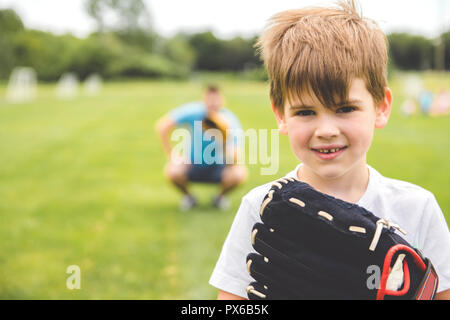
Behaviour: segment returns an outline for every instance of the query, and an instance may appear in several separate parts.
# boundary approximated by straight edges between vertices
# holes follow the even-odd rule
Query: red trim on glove
[[[438,277],[436,272],[431,264],[431,262],[427,261],[428,264],[426,272],[426,275],[419,288],[416,294],[415,299],[418,300],[432,300],[437,290],[438,284]]]
[[[398,296],[402,296],[406,294],[410,289],[410,276],[408,264],[404,259],[403,263],[404,277],[404,282],[403,289],[399,291],[386,290],[387,280],[388,280],[391,264],[393,257],[397,252],[403,251],[409,254],[413,259],[416,265],[425,272],[427,269],[427,267],[420,256],[411,248],[407,246],[399,244],[391,248],[386,255],[383,267],[383,270],[380,283],[380,288],[377,293],[377,300],[384,300],[385,295]],[[431,289],[433,281],[428,281],[428,276],[423,285],[423,292],[429,293]],[[423,295],[428,297],[430,295]]]

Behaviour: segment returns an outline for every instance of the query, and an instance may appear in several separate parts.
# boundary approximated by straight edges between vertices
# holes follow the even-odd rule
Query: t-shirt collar
[[[357,203],[359,205],[365,207],[371,203],[373,202],[371,201],[375,194],[374,192],[377,179],[376,180],[377,172],[377,171],[369,165],[367,163],[367,166],[369,170],[369,182],[366,191]],[[301,162],[295,169],[287,174],[286,177],[294,178],[294,179],[298,180],[298,177],[297,173],[300,168],[303,164]]]

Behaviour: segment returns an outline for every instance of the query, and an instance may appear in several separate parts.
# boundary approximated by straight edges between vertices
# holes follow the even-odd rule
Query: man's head
[[[219,88],[214,85],[208,85],[208,86],[205,91],[204,96],[204,102],[206,107],[208,111],[208,113],[213,113],[219,111],[222,106],[223,108],[224,100],[223,102],[223,97],[219,89]]]
[[[257,45],[261,53],[269,74],[270,82],[270,94],[273,105],[279,110],[283,110],[286,102],[301,99],[303,94],[314,94],[324,106],[333,107],[348,98],[348,92],[352,81],[356,78],[363,79],[376,104],[384,99],[386,83],[387,61],[387,42],[384,34],[373,21],[362,18],[357,12],[354,1],[349,1],[341,2],[339,8],[309,8],[285,11],[276,15],[271,19],[267,29],[261,37]]]

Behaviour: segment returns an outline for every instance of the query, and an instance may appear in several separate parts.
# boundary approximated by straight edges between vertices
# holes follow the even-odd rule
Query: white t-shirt
[[[417,185],[385,177],[368,165],[370,174],[368,187],[364,195],[357,204],[372,212],[377,216],[398,224],[401,228],[407,232],[406,236],[402,235],[409,243],[420,250],[424,256],[431,260],[439,277],[439,285],[438,292],[450,289],[450,233],[444,216],[433,194]],[[247,297],[245,289],[253,279],[246,270],[246,258],[249,252],[255,252],[251,244],[251,231],[255,222],[261,222],[259,209],[265,196],[271,187],[272,182],[255,188],[242,198],[241,204],[222,249],[220,256],[209,282],[214,287],[242,297]],[[296,178],[300,165],[294,170],[285,176]]]

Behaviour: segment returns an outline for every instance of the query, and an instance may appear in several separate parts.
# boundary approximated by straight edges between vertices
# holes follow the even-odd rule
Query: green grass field
[[[281,137],[279,173],[275,176],[259,176],[259,166],[251,165],[249,181],[231,195],[233,206],[227,213],[211,210],[208,203],[218,189],[196,184],[193,189],[203,206],[189,213],[178,212],[180,196],[165,180],[161,173],[165,158],[154,130],[155,120],[174,107],[201,97],[202,84],[195,82],[125,82],[107,84],[99,97],[82,96],[72,101],[62,101],[54,98],[55,85],[39,85],[37,98],[34,102],[20,105],[9,105],[4,102],[5,84],[0,87],[0,299],[214,299],[217,291],[207,284],[242,196],[254,187],[283,175],[294,168],[297,163],[289,148],[286,138]],[[391,83],[395,99],[391,121],[387,128],[376,132],[372,150],[369,154],[369,163],[387,176],[419,184],[435,194],[448,221],[450,221],[450,151],[448,147],[450,132],[450,117],[432,118],[417,116],[406,119],[399,111],[403,93],[401,78],[396,77]],[[226,80],[221,83],[227,99],[227,106],[239,116],[245,128],[277,128],[268,101],[267,84]],[[77,264],[81,269],[81,290],[66,289],[66,267]],[[428,74],[423,76],[429,87],[436,91],[442,86],[450,88],[450,74]]]

